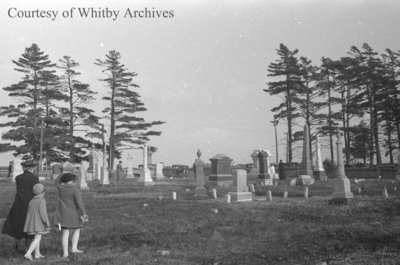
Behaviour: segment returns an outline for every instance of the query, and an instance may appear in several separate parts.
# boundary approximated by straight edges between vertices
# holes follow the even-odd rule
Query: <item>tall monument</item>
[[[147,144],[144,144],[143,149],[143,166],[140,171],[140,178],[138,179],[138,183],[139,183],[146,186],[147,185],[153,185],[154,183],[152,177],[151,179],[151,174],[149,169],[148,167],[148,163],[147,159],[148,157],[148,153],[147,155],[148,148]]]
[[[305,125],[304,128],[304,132],[303,147],[303,151],[302,160],[299,171],[299,175],[302,175],[313,176],[312,166],[310,152],[310,140],[309,129],[307,125]]]
[[[337,166],[334,180],[334,188],[333,199],[329,200],[329,204],[349,204],[349,199],[353,198],[353,194],[351,191],[351,187],[349,179],[345,176],[345,170],[343,160],[342,141],[341,136],[338,130],[337,139]]]
[[[316,140],[316,161],[314,169],[314,176],[318,179],[322,181],[327,181],[327,176],[323,166],[321,155],[321,153],[319,137],[317,135]]]

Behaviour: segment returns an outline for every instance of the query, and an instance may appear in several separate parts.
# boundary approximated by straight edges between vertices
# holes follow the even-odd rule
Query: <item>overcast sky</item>
[[[149,144],[159,148],[153,157],[153,162],[163,162],[167,165],[178,164],[193,164],[198,148],[203,152],[202,159],[206,161],[220,152],[230,157],[237,163],[250,163],[253,149],[268,149],[275,155],[274,129],[271,123],[273,114],[269,111],[281,102],[280,97],[271,97],[262,90],[266,88],[268,65],[277,59],[276,50],[282,42],[290,49],[299,49],[299,55],[308,57],[318,66],[322,56],[337,59],[346,55],[352,45],[361,46],[365,41],[378,52],[383,52],[385,48],[400,50],[400,1],[380,0],[344,0],[340,1],[300,0],[245,0],[217,1],[213,0],[103,1],[66,1],[2,0],[0,18],[1,39],[0,60],[0,88],[20,81],[22,75],[15,71],[11,60],[19,59],[25,48],[36,42],[54,63],[67,54],[80,63],[81,81],[90,84],[93,89],[103,96],[107,88],[97,79],[102,77],[101,68],[92,63],[97,59],[103,59],[110,49],[121,52],[122,61],[128,69],[139,74],[133,81],[140,86],[138,90],[148,111],[142,115],[148,120],[161,120],[167,123],[154,129],[162,131],[162,136],[152,138]],[[168,11],[169,18],[129,18],[126,14],[128,8],[132,15],[134,11],[146,9],[153,11]],[[118,17],[82,18],[78,8],[93,8],[97,11],[107,10],[118,12]],[[21,17],[25,11],[57,11],[57,17],[32,18]],[[0,94],[0,107],[12,103],[2,88]],[[141,152],[133,149],[134,165],[141,164]],[[278,129],[278,139],[284,139],[285,125],[279,124]],[[11,154],[0,154],[4,166],[11,158]],[[100,116],[103,102],[98,100],[95,108]],[[280,145],[279,155],[283,160],[285,146]],[[73,9],[72,18],[63,18],[62,14],[69,15]],[[122,157],[125,163],[128,153],[124,152]]]

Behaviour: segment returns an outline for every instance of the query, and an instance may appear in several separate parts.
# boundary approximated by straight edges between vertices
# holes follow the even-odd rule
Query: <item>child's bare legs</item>
[[[84,251],[79,250],[77,247],[79,241],[80,233],[80,229],[75,229],[72,236],[72,240],[71,253],[81,253]]]
[[[37,251],[39,250],[39,247],[42,235],[40,234],[36,234],[27,251],[24,257],[30,260],[32,260],[32,254],[33,250],[35,250],[35,257],[37,253],[36,252]]]
[[[40,242],[41,242],[40,240],[35,249],[34,259],[35,257],[35,259],[44,258],[44,257],[40,252]]]
[[[62,243],[63,253],[63,257],[65,258],[69,256],[68,250],[69,234],[69,229],[63,229],[62,232],[63,232],[62,235]]]

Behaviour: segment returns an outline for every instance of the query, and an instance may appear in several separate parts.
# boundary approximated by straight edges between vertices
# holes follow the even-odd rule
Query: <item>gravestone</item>
[[[204,162],[200,159],[201,153],[199,149],[197,153],[198,158],[195,161],[193,165],[195,174],[196,182],[195,195],[193,196],[207,196],[206,190],[204,186],[205,182],[204,169]]]
[[[56,179],[62,172],[62,164],[58,163],[59,164],[54,164],[53,166],[53,170],[52,175],[53,173],[53,179]]]
[[[311,168],[312,165],[310,157],[310,139],[309,134],[308,127],[309,126],[305,125],[303,135],[304,135],[303,144],[303,148],[302,161],[300,165],[299,174],[300,175],[307,175],[312,177],[313,176],[313,172]]]
[[[271,190],[267,190],[266,196],[266,200],[268,201],[272,201],[272,194]]]
[[[158,163],[156,164],[155,173],[155,178],[158,179],[163,179],[165,178],[163,174],[163,165],[162,163]]]
[[[87,171],[89,167],[89,163],[87,161],[83,161],[82,159],[80,169],[80,174],[79,185],[81,190],[88,190],[89,188],[87,184],[86,177]]]
[[[311,185],[315,183],[315,179],[312,177],[308,175],[300,175],[296,180],[296,184],[302,186],[307,186]]]
[[[12,170],[11,177],[11,182],[15,182],[15,177],[23,173],[23,169],[21,165],[22,160],[17,158],[11,161]]]
[[[345,176],[345,170],[343,160],[343,154],[342,141],[340,133],[338,131],[337,138],[337,165],[335,177],[333,180],[334,188],[333,198],[329,200],[329,204],[335,204],[333,205],[344,204],[349,204],[349,199],[353,198],[353,193],[351,192],[351,188],[349,179]]]
[[[238,169],[233,171],[233,184],[230,188],[230,192],[228,194],[232,195],[231,196],[231,201],[237,202],[244,201],[252,201],[252,193],[248,191],[246,171],[241,169]]]
[[[309,196],[309,191],[307,186],[306,188],[305,186],[304,191],[303,193],[305,198],[308,198]]]
[[[212,195],[214,199],[215,199],[219,198],[217,196],[217,192],[215,188],[213,188],[212,191]]]
[[[62,165],[62,173],[64,173],[68,172],[76,175],[77,173],[75,169],[75,166],[71,163],[69,161],[65,161]]]
[[[253,163],[253,165],[250,171],[247,175],[247,185],[257,183],[259,172],[260,171],[259,166],[259,162],[258,155],[260,151],[261,150],[254,150],[252,154],[250,155],[252,159]]]
[[[260,150],[258,154],[259,166],[259,171],[257,183],[263,185],[273,185],[272,174],[271,176],[270,165],[270,157],[272,157],[271,151],[267,150]]]
[[[231,169],[232,162],[233,160],[227,156],[223,154],[218,154],[210,159],[211,163],[211,174],[209,177],[209,184],[212,186],[228,187],[233,183],[233,179]]]
[[[319,138],[317,135],[316,140],[316,161],[313,173],[315,178],[321,181],[327,181],[327,176],[323,166],[321,155],[320,144]]]
[[[273,180],[274,179],[279,180],[279,175],[280,174],[276,173],[275,168],[276,167],[272,166],[270,168],[271,175]]]
[[[127,173],[126,178],[129,179],[134,178],[133,169],[133,164],[132,166],[133,157],[129,154],[131,153],[128,153],[127,162]]]
[[[91,153],[89,159],[89,166],[88,170],[90,174],[91,172],[91,176],[88,176],[88,180],[97,180],[99,181],[101,179],[103,158],[103,153],[98,150],[93,148],[91,151]]]
[[[149,169],[148,167],[147,158],[148,158],[147,154],[148,148],[146,143],[143,147],[143,165],[140,171],[140,177],[138,180],[138,184],[146,186],[149,185],[154,185],[154,182],[152,178],[151,179],[151,174]]]
[[[107,166],[106,150],[104,148],[103,153],[101,157],[102,159],[101,167],[100,184],[103,185],[108,185],[110,184],[109,180],[109,176]],[[100,165],[100,161],[98,161],[98,165]]]

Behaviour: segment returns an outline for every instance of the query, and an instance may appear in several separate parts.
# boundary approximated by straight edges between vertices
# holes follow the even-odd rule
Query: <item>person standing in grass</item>
[[[62,233],[62,241],[63,257],[65,258],[69,256],[69,251],[68,247],[70,230],[72,231],[71,253],[82,253],[82,251],[78,249],[78,245],[80,234],[80,230],[82,227],[84,222],[88,220],[88,219],[81,195],[80,189],[77,187],[76,182],[77,176],[68,172],[60,175],[55,182],[58,193],[58,202],[56,208],[54,223]]]
[[[26,221],[25,222],[24,231],[30,235],[34,235],[34,238],[29,247],[24,257],[29,260],[33,260],[32,255],[33,250],[34,252],[34,259],[45,258],[40,252],[40,244],[42,235],[49,233],[50,229],[50,224],[47,212],[46,202],[44,201],[45,188],[42,184],[38,183],[33,186],[33,192],[34,196],[29,203]]]
[[[16,193],[14,201],[7,218],[4,224],[1,232],[15,238],[15,250],[25,252],[25,249],[22,249],[21,244],[21,239],[25,238],[25,248],[28,247],[33,236],[23,231],[27,214],[29,202],[34,197],[33,190],[33,186],[38,183],[39,183],[39,179],[34,173],[37,165],[35,161],[32,160],[22,161],[21,165],[24,172],[15,178],[16,188]]]
[[[12,162],[9,162],[8,170],[8,174],[7,178],[9,178],[11,176],[12,170]]]
[[[119,164],[117,166],[117,171],[116,173],[118,183],[120,181],[121,181],[124,175],[124,171],[122,165],[122,161],[119,161]]]

